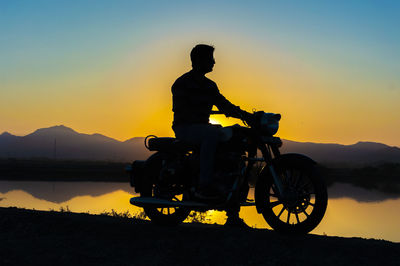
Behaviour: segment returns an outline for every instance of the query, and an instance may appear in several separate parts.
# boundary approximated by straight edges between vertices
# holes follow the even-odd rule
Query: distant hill
[[[79,133],[70,128],[61,125],[52,127],[39,129],[29,135],[23,136],[15,136],[7,132],[0,134],[0,158],[46,158],[69,159],[115,161],[127,162],[137,159],[146,159],[151,153],[143,146],[144,137],[136,137],[122,142],[105,136],[100,134],[85,134]],[[352,166],[357,165],[361,166],[386,162],[400,163],[400,148],[373,142],[359,142],[352,145],[330,144],[326,144],[306,142],[298,142],[287,140],[283,140],[282,153],[293,152],[301,153],[309,156],[318,162],[329,165]]]
[[[283,140],[283,145],[281,150],[283,153],[290,152],[295,152],[304,154],[323,164],[331,166],[363,166],[373,164],[379,164],[388,162],[395,163],[400,163],[400,148],[386,145],[381,143],[369,142],[360,142],[350,145],[332,144],[328,144],[305,142],[294,142],[296,141]]]
[[[143,143],[144,137],[133,138],[123,142],[110,138],[100,134],[85,134],[79,133],[70,128],[61,125],[52,127],[39,129],[29,135],[23,136],[14,136],[6,132],[0,135],[0,157],[7,158],[34,158],[38,157],[47,158],[68,159],[91,160],[120,161],[131,161],[135,159],[146,159],[151,153],[145,149]]]

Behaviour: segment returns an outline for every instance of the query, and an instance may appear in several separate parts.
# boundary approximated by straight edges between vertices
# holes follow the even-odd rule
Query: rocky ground
[[[268,230],[230,228],[217,225],[187,224],[175,227],[156,226],[147,221],[136,219],[100,215],[78,214],[67,212],[48,212],[9,208],[0,208],[0,265],[291,265],[400,265],[400,244],[381,240],[319,236],[315,235],[295,236],[284,236]]]

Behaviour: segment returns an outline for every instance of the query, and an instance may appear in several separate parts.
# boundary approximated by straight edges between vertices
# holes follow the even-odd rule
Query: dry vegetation
[[[270,230],[229,228],[216,225],[186,224],[176,227],[156,226],[145,220],[132,218],[127,214],[111,212],[106,215],[94,215],[70,213],[67,208],[60,212],[48,212],[7,208],[0,208],[0,265],[291,265],[397,265],[400,260],[400,244],[381,240],[354,238],[345,238],[313,235],[299,236],[290,236],[280,235]]]

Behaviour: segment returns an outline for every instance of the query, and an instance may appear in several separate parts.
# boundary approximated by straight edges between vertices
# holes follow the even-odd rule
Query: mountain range
[[[136,159],[146,159],[151,153],[144,146],[144,137],[132,138],[122,142],[100,134],[85,134],[79,133],[70,128],[61,125],[47,128],[42,128],[37,130],[32,133],[25,136],[16,136],[4,131],[0,136],[0,158],[39,158],[66,159],[91,160],[114,161],[126,162]]]
[[[152,154],[144,146],[144,137],[136,137],[123,141],[119,141],[100,134],[87,134],[79,133],[72,129],[62,125],[45,128],[41,128],[25,136],[16,136],[4,131],[0,136],[0,158],[48,158],[59,159],[115,161],[127,162],[139,159],[145,159]],[[400,163],[400,148],[374,142],[359,142],[351,145],[331,144],[304,142],[299,142],[288,140],[283,140],[282,153],[293,152],[301,153],[306,155],[321,163],[329,165],[357,165],[361,166],[386,162]]]

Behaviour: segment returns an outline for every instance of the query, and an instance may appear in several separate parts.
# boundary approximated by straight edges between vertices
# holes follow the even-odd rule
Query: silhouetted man
[[[251,115],[247,112],[242,110],[228,101],[219,91],[216,83],[206,77],[205,74],[211,72],[215,63],[213,55],[214,47],[200,43],[193,48],[190,55],[192,63],[192,70],[179,77],[172,86],[174,119],[172,127],[177,138],[200,146],[200,173],[198,186],[195,193],[196,198],[207,200],[213,199],[218,196],[219,192],[216,185],[213,181],[213,176],[214,156],[218,142],[221,140],[222,134],[219,128],[210,124],[209,119],[212,108],[214,105],[228,117],[245,118]],[[239,206],[226,212],[228,216],[227,224],[234,225],[245,224],[238,216]]]

